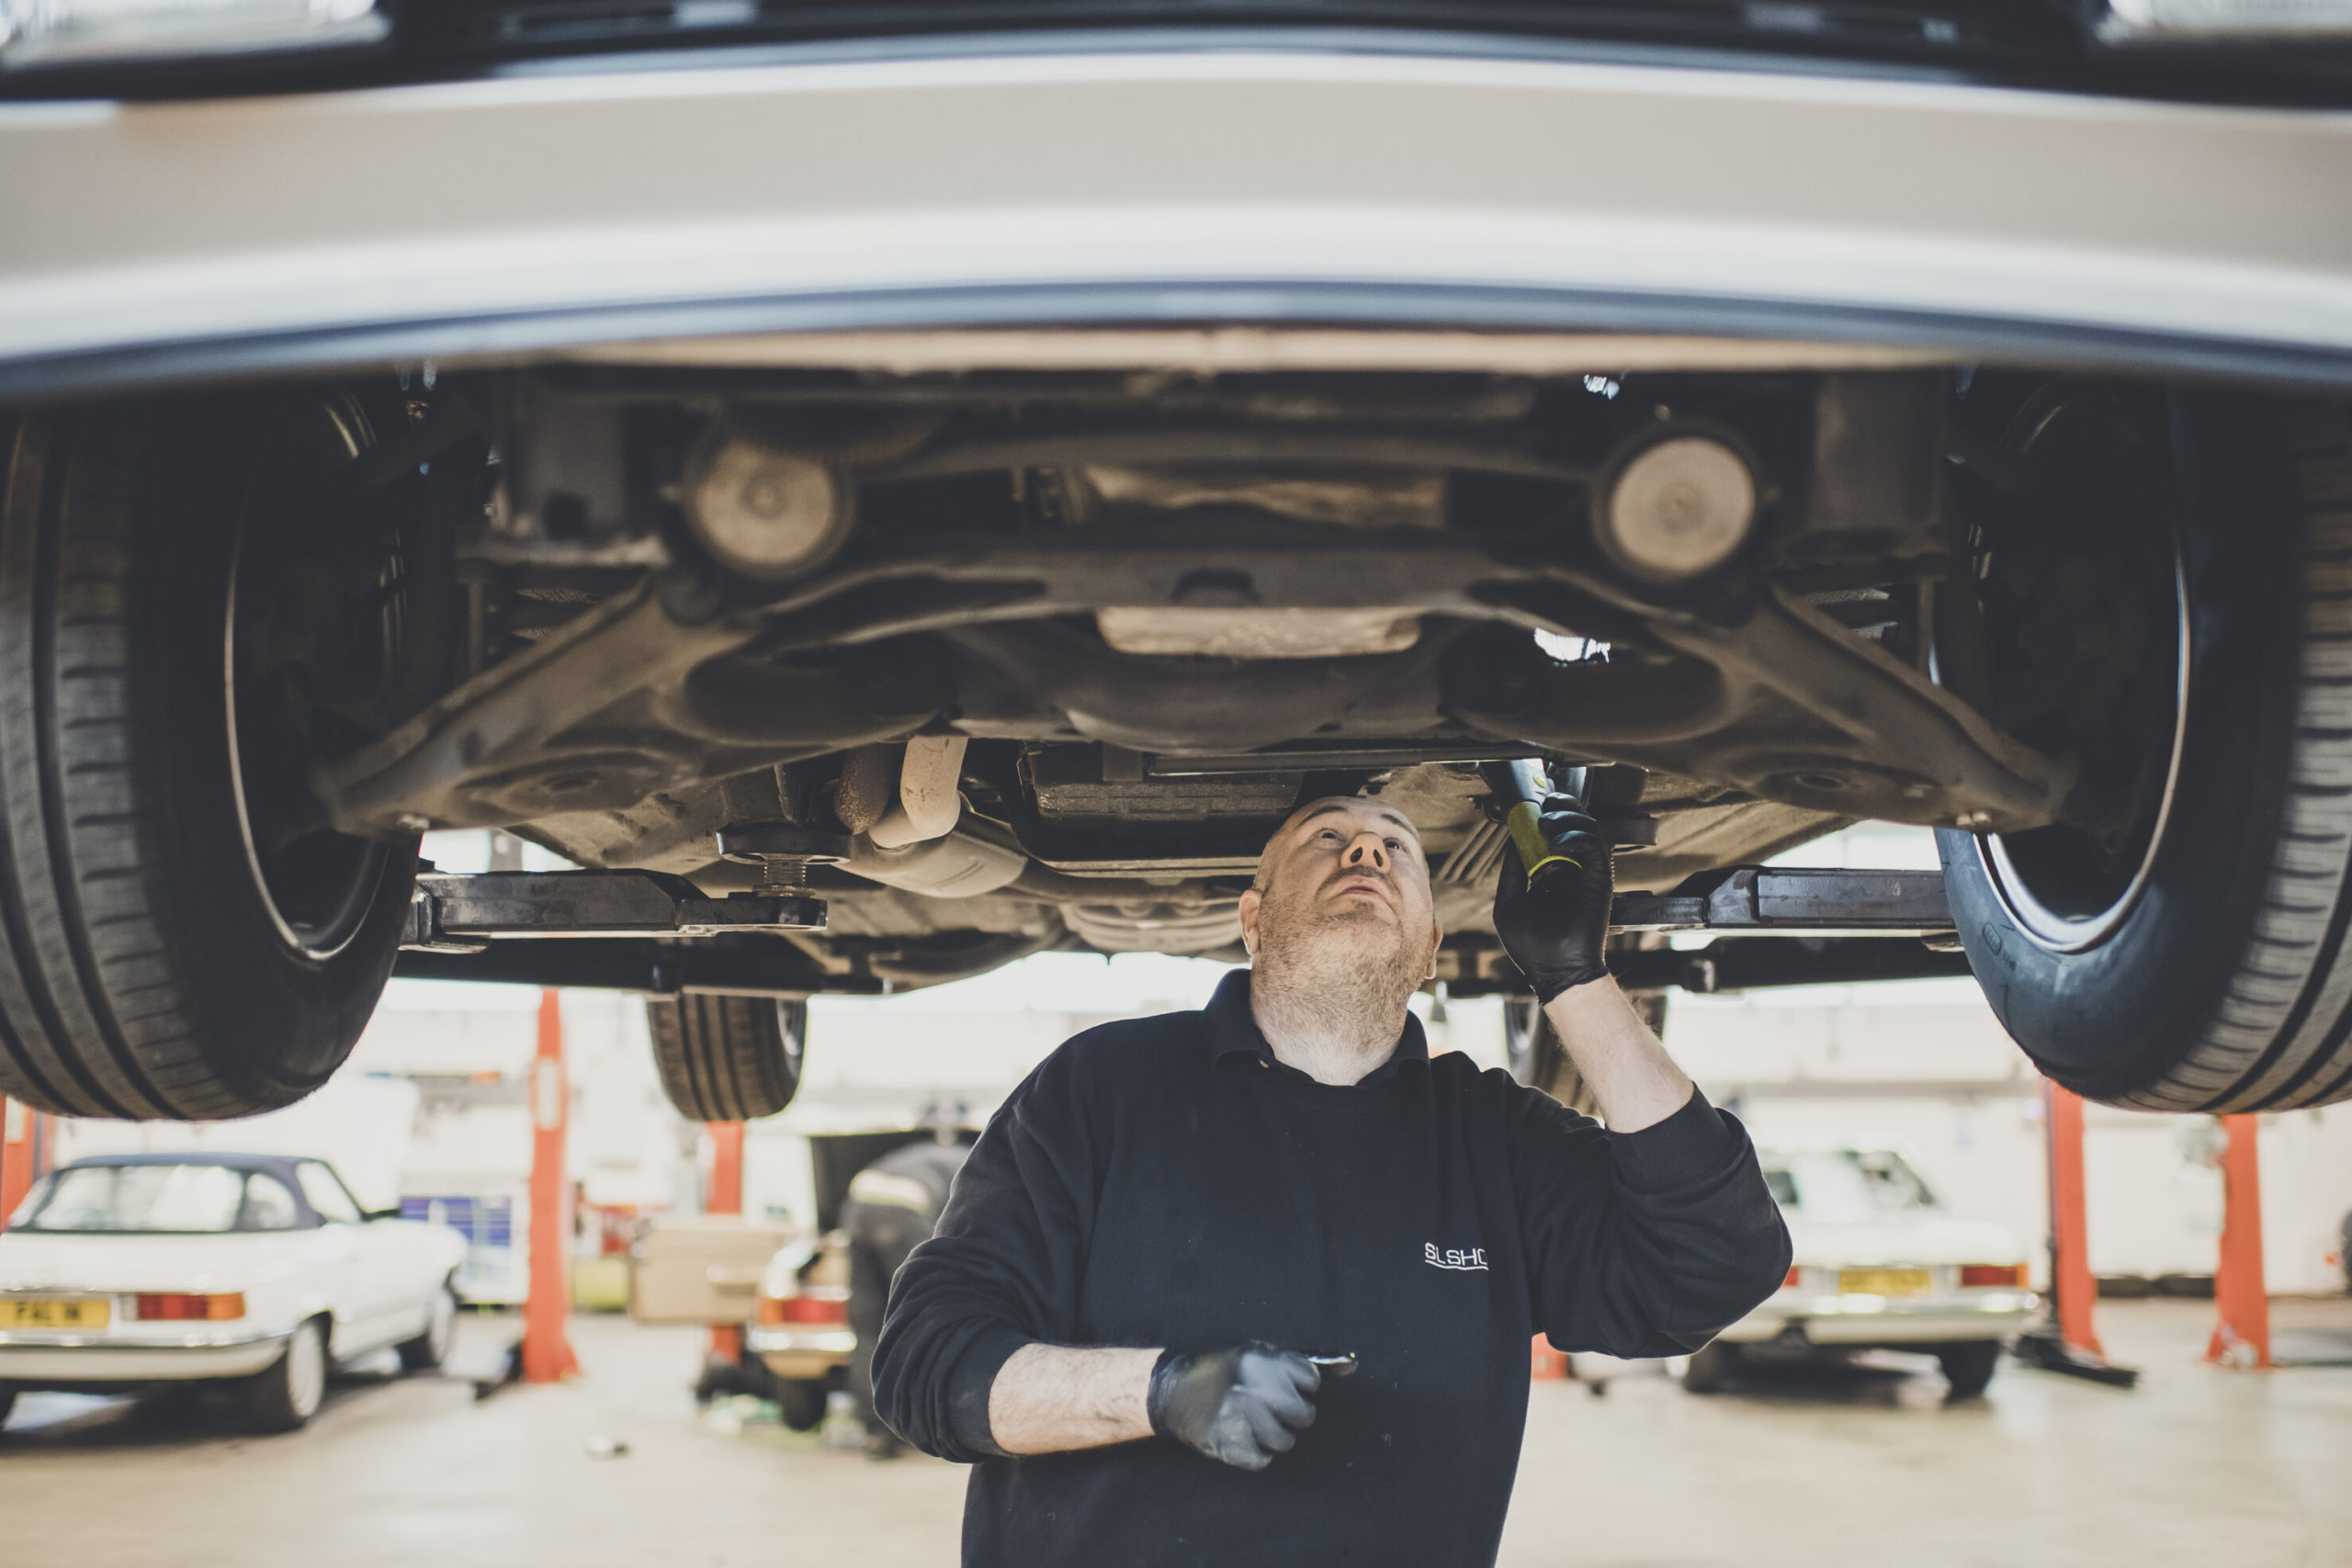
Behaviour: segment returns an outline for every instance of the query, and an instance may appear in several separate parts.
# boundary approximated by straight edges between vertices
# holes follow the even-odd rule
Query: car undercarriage
[[[1457,995],[1513,994],[1522,984],[1492,935],[1490,900],[1509,852],[1497,766],[1530,761],[1598,816],[1618,858],[1620,973],[1646,993],[1965,973],[1951,919],[1888,886],[1809,885],[1800,912],[1738,930],[1657,911],[1709,906],[1747,868],[1865,818],[2021,846],[2113,904],[2137,897],[2179,766],[2178,530],[2148,455],[2175,391],[2159,383],[1969,366],[1840,367],[1832,348],[1685,345],[1639,369],[943,368],[561,360],[278,384],[213,399],[24,414],[15,446],[28,484],[65,483],[109,419],[190,428],[227,517],[226,726],[248,867],[277,928],[316,958],[342,955],[379,916],[404,841],[441,829],[504,829],[581,869],[474,879],[423,870],[398,929],[399,974],[753,998],[887,992],[975,975],[1037,951],[1153,952],[1241,961],[1237,907],[1267,836],[1299,803],[1330,794],[1375,794],[1416,822],[1434,866],[1442,983]],[[1697,957],[1669,950],[1665,931],[1697,925],[1724,938]]]
[[[1048,947],[1235,954],[1234,904],[1268,832],[1302,798],[1368,789],[1405,805],[1430,848],[1457,984],[1477,985],[1500,840],[1477,764],[1519,756],[1577,768],[1622,849],[1621,886],[1662,893],[1700,874],[1766,858],[1860,818],[2015,831],[2119,808],[2081,782],[2078,749],[2029,747],[1939,684],[1932,671],[1937,593],[1965,556],[1950,495],[2003,459],[1951,434],[1949,371],[1470,375],[875,374],[575,366],[411,383],[403,425],[353,459],[422,555],[451,563],[435,580],[400,575],[407,620],[452,629],[464,652],[448,689],[396,724],[311,762],[322,830],[361,838],[450,827],[505,827],[586,867],[673,872],[714,897],[786,887],[823,900],[824,926],[779,932],[809,966],[808,989],[910,982]],[[1595,494],[1618,497],[1617,534],[1594,527]],[[1667,493],[1626,500],[1645,459]],[[893,796],[927,791],[941,804],[917,820]],[[1730,501],[1707,493],[1712,459],[1732,471]],[[376,573],[381,541],[359,546],[351,570]]]

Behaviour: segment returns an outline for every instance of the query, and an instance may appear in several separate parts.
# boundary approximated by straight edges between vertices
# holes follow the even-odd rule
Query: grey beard
[[[1409,998],[1419,986],[1429,955],[1403,938],[1385,950],[1371,949],[1349,933],[1332,929],[1339,922],[1266,931],[1252,969],[1251,999],[1261,1027],[1283,1047],[1337,1067],[1361,1060],[1363,1076],[1386,1059],[1403,1032]]]

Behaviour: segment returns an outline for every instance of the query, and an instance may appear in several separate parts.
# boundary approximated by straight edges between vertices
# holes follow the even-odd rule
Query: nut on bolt
[[[821,454],[797,449],[752,432],[723,428],[706,440],[690,461],[686,476],[685,512],[695,537],[723,567],[746,576],[773,581],[798,576],[824,563],[845,539],[851,522],[849,486]]]

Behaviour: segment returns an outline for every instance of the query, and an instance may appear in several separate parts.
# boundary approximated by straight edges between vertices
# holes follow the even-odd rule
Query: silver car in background
[[[2041,1300],[2029,1287],[2028,1253],[2018,1236],[2000,1224],[1958,1216],[1939,1201],[1894,1141],[1828,1133],[1812,1135],[1768,1131],[1756,1135],[1763,1170],[1791,1230],[1795,1259],[1780,1292],[1691,1358],[1683,1386],[1693,1393],[1713,1392],[1742,1361],[1798,1361],[1821,1354],[1882,1348],[1933,1354],[1940,1362],[1954,1399],[1980,1395],[1990,1382],[2005,1345],[2033,1319]]]

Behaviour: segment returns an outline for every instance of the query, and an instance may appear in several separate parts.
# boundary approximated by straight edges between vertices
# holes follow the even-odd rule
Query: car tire
[[[0,489],[0,1092],[56,1113],[120,1119],[221,1120],[300,1100],[341,1065],[373,1011],[390,971],[412,896],[416,840],[361,840],[328,831],[303,791],[286,706],[298,690],[342,672],[315,644],[295,652],[271,639],[291,585],[275,540],[324,536],[350,554],[339,473],[365,439],[356,405],[258,403],[220,394],[194,404],[81,405],[15,420]],[[310,615],[332,622],[347,607],[329,585]]]
[[[1996,1339],[1949,1344],[1939,1347],[1935,1353],[1950,1387],[1948,1398],[1953,1400],[1973,1399],[1984,1395],[1996,1371],[2002,1352],[2002,1345]]]
[[[453,1341],[459,1305],[453,1280],[445,1281],[435,1290],[431,1309],[432,1314],[424,1332],[395,1347],[404,1371],[414,1372],[435,1371],[445,1366]]]
[[[649,998],[645,1007],[657,1069],[665,1094],[680,1113],[694,1122],[715,1122],[752,1120],[777,1113],[790,1104],[799,1084],[808,1024],[807,1001],[690,993],[683,997]]]
[[[1546,1014],[1532,996],[1506,998],[1504,1005],[1505,1042],[1509,1068],[1516,1081],[1543,1090],[1571,1110],[1589,1116],[1599,1116],[1598,1103],[1558,1038]],[[1662,991],[1634,991],[1627,995],[1645,1024],[1662,1038],[1667,1018],[1667,995]]]
[[[1739,1347],[1716,1339],[1690,1355],[1681,1381],[1683,1391],[1696,1394],[1711,1394],[1722,1391],[1733,1371],[1741,1361]]]
[[[266,1432],[289,1432],[306,1426],[322,1404],[328,1368],[326,1339],[322,1320],[313,1319],[300,1325],[289,1337],[285,1352],[267,1369],[246,1381],[244,1401],[247,1416],[255,1428]]]
[[[2214,392],[2176,393],[2139,421],[2150,468],[2161,468],[2178,539],[2177,604],[2161,618],[2162,663],[2146,665],[2167,686],[2165,731],[2143,765],[2164,769],[2161,794],[2142,789],[2143,824],[2100,851],[2059,827],[2006,838],[1939,830],[1946,889],[1969,962],[1998,1019],[2045,1076],[2093,1100],[2165,1112],[2238,1112],[2324,1105],[2352,1096],[2352,425],[2343,403],[2293,404]],[[2043,668],[2041,690],[2065,691],[2064,669]]]
[[[785,1379],[777,1381],[775,1394],[781,1423],[794,1432],[811,1432],[821,1426],[827,1414],[830,1384],[824,1380]]]

